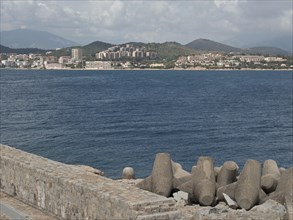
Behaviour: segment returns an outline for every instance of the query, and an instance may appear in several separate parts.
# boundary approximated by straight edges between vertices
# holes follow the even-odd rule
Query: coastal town
[[[71,56],[59,56],[53,55],[53,51],[49,51],[44,54],[35,54],[31,53],[27,54],[5,53],[0,53],[1,68],[35,69],[75,69],[98,70],[123,69],[185,69],[198,70],[214,69],[293,69],[292,56],[279,56],[242,54],[230,52],[231,53],[215,52],[204,52],[192,55],[180,56],[176,59],[172,60],[161,59],[156,51],[150,51],[143,47],[135,46],[131,44],[113,46],[105,50],[97,52],[95,54],[94,60],[88,60],[84,54],[82,48],[71,48]]]

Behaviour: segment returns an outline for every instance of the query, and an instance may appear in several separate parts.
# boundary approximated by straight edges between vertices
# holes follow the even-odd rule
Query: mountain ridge
[[[67,42],[66,39],[43,31],[35,31],[28,29],[18,29],[11,31],[1,31],[1,52],[6,51],[10,51],[26,53],[30,51],[41,53],[46,52],[45,50],[52,50],[52,55],[57,56],[71,56],[71,48],[83,48],[84,52],[84,56],[90,57],[94,59],[96,53],[107,49],[117,44],[108,43],[100,41],[95,41],[86,45],[73,44],[71,41]],[[165,59],[174,59],[180,56],[184,56],[206,52],[221,52],[228,53],[232,52],[248,54],[279,55],[289,55],[289,52],[276,47],[263,47],[259,46],[248,49],[230,46],[230,45],[207,39],[200,38],[184,45],[174,41],[170,41],[161,43],[156,43],[130,42],[116,45],[132,44],[135,46],[144,46],[147,50],[157,52],[158,54],[158,58]],[[38,43],[37,38],[41,38],[44,41],[52,36],[55,43],[60,41],[69,45],[57,50],[53,48],[43,49],[41,47],[37,47]],[[13,44],[14,47],[7,46],[5,38],[5,33],[9,33],[15,33],[10,42],[15,42],[16,37],[26,38],[29,32],[34,33],[37,35],[29,41],[26,41],[24,45],[20,45],[20,42]],[[47,37],[42,37],[43,35],[47,35]],[[17,49],[15,45],[19,45]],[[32,45],[32,47],[28,46]]]
[[[4,46],[0,44],[0,53],[8,53],[25,54],[34,53],[39,54],[43,54],[47,52],[47,50],[40,49],[36,48],[11,48]]]
[[[268,55],[266,54],[273,55],[288,55],[291,53],[288,51],[286,51],[280,48],[270,46],[264,46],[252,47],[247,49],[234,47],[226,44],[221,43],[207,39],[203,39],[201,38],[193,41],[187,44],[185,44],[185,46],[193,49],[208,52],[223,52],[227,53],[234,52],[249,54],[257,54]]]
[[[80,44],[48,32],[44,31],[40,31],[28,29],[16,29],[14,30],[6,31],[2,31],[0,32],[1,36],[0,44],[7,47],[14,48],[29,48],[50,49],[62,48],[66,47],[75,46],[81,45]]]
[[[200,38],[184,45],[185,46],[189,48],[190,48],[202,51],[210,51],[227,52],[242,52],[242,49],[230,46],[231,45],[224,44],[214,41],[207,39]]]

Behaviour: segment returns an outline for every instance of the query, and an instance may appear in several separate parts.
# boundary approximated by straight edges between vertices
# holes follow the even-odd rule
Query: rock
[[[213,161],[211,157],[199,157],[195,170],[192,172],[193,178],[192,176],[193,186],[193,191],[195,199],[202,205],[206,206],[210,205],[214,202],[215,196],[216,187],[214,171]]]
[[[220,213],[220,209],[219,209],[215,207],[210,209],[208,214],[219,214]]]
[[[169,154],[167,153],[158,153],[155,158],[151,176],[152,183],[151,184],[152,189],[151,191],[157,194],[167,197],[169,197],[171,193],[173,186],[173,173],[171,159]]]
[[[285,200],[286,214],[286,218],[284,219],[289,220],[293,220],[293,193],[289,193],[291,194],[285,195],[284,200]]]
[[[275,161],[270,159],[265,161],[263,167],[263,174],[261,178],[261,187],[266,193],[270,193],[274,191],[276,188],[278,184],[281,174],[276,162]]]
[[[285,215],[286,211],[285,207],[277,202],[273,200],[267,200],[266,202],[260,205],[258,205],[252,208],[249,212],[252,217],[257,217],[260,219],[273,219],[271,220],[279,219],[283,219]]]
[[[122,179],[135,179],[135,173],[133,168],[131,167],[125,167],[122,172]]]
[[[239,207],[237,203],[228,196],[227,194],[223,193],[224,198],[228,206],[233,209],[237,209]]]
[[[259,162],[255,160],[247,160],[237,182],[235,190],[235,199],[238,205],[242,208],[243,208],[247,210],[251,209],[258,201],[259,197],[260,186],[261,172],[261,166]]]
[[[180,202],[185,205],[189,204],[189,198],[188,193],[182,191],[178,191],[178,192],[173,193],[173,196],[176,201],[176,202]]]
[[[236,177],[238,172],[239,167],[238,166],[234,161],[226,161],[223,165],[221,169],[218,174],[217,178],[217,182],[219,185],[219,187],[227,185],[236,181]]]

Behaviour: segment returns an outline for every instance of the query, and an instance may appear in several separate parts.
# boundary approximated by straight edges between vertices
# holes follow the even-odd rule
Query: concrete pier
[[[0,145],[1,155],[0,165],[1,167],[1,190],[10,195],[22,201],[46,212],[50,213],[58,219],[65,219],[76,220],[85,219],[89,220],[100,219],[153,219],[157,218],[172,219],[176,219],[180,218],[180,212],[176,211],[174,200],[122,183],[88,172],[77,166],[67,165],[9,147],[4,145]]]

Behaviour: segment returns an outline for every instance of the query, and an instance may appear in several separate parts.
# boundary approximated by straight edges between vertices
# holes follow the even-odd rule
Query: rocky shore
[[[176,205],[183,215],[183,219],[249,219],[253,220],[262,219],[284,219],[293,220],[293,167],[287,169],[278,167],[276,161],[272,160],[266,160],[262,165],[256,160],[247,160],[241,172],[237,164],[233,161],[227,161],[220,167],[214,167],[213,160],[211,157],[199,157],[197,163],[192,168],[191,172],[184,170],[181,165],[173,161],[168,153],[160,153],[156,155],[151,175],[144,179],[135,179],[134,170],[131,168],[124,169],[122,173],[122,179],[117,180],[160,195],[173,198],[176,202]],[[125,171],[130,171],[131,175],[125,175]]]

